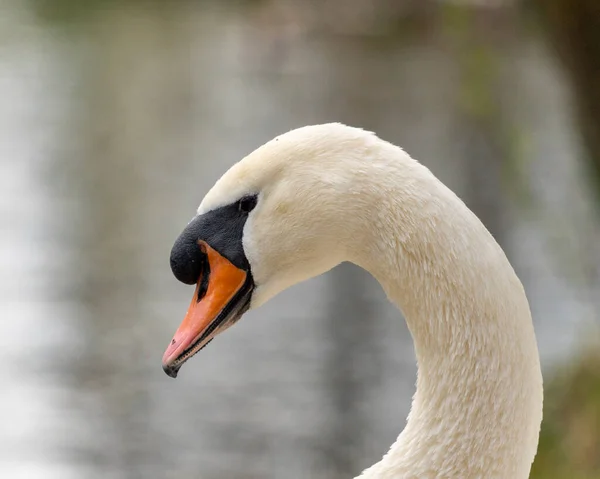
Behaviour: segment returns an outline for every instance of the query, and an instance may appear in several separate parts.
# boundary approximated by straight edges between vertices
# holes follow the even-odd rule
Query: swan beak
[[[198,245],[202,253],[204,265],[196,285],[195,292],[185,316],[163,356],[163,369],[168,376],[176,378],[181,365],[204,347],[218,334],[222,332],[235,323],[248,308],[252,284],[249,273],[237,267],[203,241],[199,240]]]

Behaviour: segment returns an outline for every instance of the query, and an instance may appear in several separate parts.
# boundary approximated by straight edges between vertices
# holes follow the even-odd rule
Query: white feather
[[[425,167],[408,156],[402,149],[377,138],[375,134],[336,123],[299,128],[273,139],[233,166],[213,187],[199,206],[199,214],[232,202],[249,193],[259,193],[259,202],[245,225],[243,243],[257,287],[251,305],[255,308],[291,285],[321,274],[343,261],[350,261],[369,271],[381,284],[391,301],[403,311],[414,341],[418,365],[417,389],[405,429],[381,461],[363,472],[362,479],[430,478],[467,479],[526,479],[536,452],[542,414],[543,391],[538,352],[528,303],[522,286],[500,247],[475,215]]]

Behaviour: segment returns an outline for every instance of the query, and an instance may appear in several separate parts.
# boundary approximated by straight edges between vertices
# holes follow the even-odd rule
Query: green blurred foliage
[[[249,4],[259,4],[266,0],[171,0],[167,1],[162,0],[43,0],[29,0],[40,18],[52,24],[64,26],[69,25],[75,25],[86,20],[93,18],[103,11],[142,7],[162,10],[167,14],[178,6],[208,3],[230,7],[240,7]]]
[[[39,16],[49,22],[63,25],[81,21],[96,14],[103,9],[109,9],[118,7],[121,2],[117,0],[87,0],[83,2],[75,0],[30,0]]]
[[[544,416],[539,447],[532,471],[531,479],[600,479],[600,350],[596,349],[585,353],[579,361],[557,372],[553,378],[545,384],[545,397]]]

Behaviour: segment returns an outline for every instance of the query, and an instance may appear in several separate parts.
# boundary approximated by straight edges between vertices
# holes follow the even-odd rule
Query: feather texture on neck
[[[528,303],[522,286],[504,253],[488,231],[460,199],[440,182],[423,165],[410,161],[394,161],[395,157],[405,154],[390,145],[382,145],[385,168],[375,169],[368,177],[372,187],[368,203],[376,206],[360,220],[369,222],[362,228],[368,236],[362,239],[362,244],[371,246],[357,249],[353,261],[369,271],[379,280],[391,301],[403,311],[414,342],[418,365],[417,389],[406,427],[382,461],[365,471],[360,478],[401,478],[524,479],[528,477],[537,448],[542,412],[542,380],[536,341]]]

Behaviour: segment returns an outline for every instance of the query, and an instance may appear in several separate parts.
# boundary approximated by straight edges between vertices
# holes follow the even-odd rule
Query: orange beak
[[[222,332],[235,323],[242,315],[249,303],[251,288],[249,280],[249,273],[235,266],[201,239],[197,244],[205,256],[205,265],[198,280],[193,298],[185,316],[163,356],[163,369],[167,375],[175,378],[181,366],[204,347],[218,334]]]

